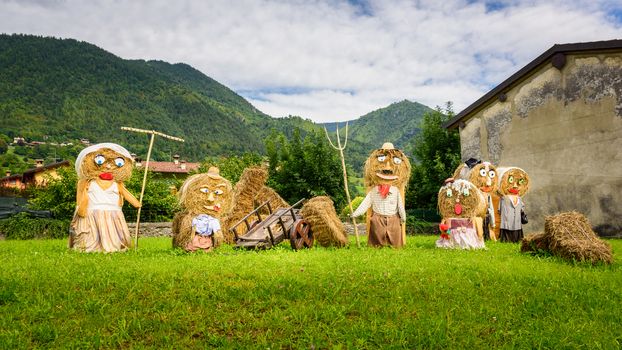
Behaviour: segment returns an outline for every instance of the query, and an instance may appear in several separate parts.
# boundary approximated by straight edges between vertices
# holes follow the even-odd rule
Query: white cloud
[[[372,1],[357,5],[338,0],[306,1],[215,0],[209,1],[128,0],[108,1],[0,1],[0,32],[33,34],[71,38],[91,42],[123,58],[160,60],[188,63],[214,79],[245,95],[259,109],[273,116],[297,115],[319,121],[328,121],[352,119],[405,98],[434,107],[453,100],[456,112],[464,108],[554,44],[622,38],[622,27],[612,14],[622,12],[622,5],[606,0],[551,1],[519,0],[496,1],[487,7],[486,3],[462,0],[444,1]]]

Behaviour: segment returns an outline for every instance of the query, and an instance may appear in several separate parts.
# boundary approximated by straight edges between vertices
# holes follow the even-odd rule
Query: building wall
[[[595,230],[603,236],[622,234],[622,53],[587,55],[567,55],[565,65],[560,71],[549,63],[538,70],[506,93],[506,101],[497,100],[472,116],[460,130],[462,154],[463,160],[473,157],[489,161],[498,166],[517,166],[522,168],[530,175],[530,190],[524,198],[530,222],[524,228],[526,233],[543,230],[544,216],[574,209],[588,216]]]

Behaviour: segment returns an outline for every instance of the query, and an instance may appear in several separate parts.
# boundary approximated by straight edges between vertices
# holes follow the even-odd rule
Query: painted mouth
[[[454,211],[456,215],[460,215],[461,214],[463,209],[460,203],[456,203],[454,207]]]
[[[99,174],[99,178],[103,180],[112,180],[113,178],[113,174],[108,172],[104,172]]]
[[[221,206],[218,204],[210,206],[204,206],[205,209],[210,210],[217,212],[219,212],[221,210]]]
[[[519,190],[515,188],[511,188],[510,190],[509,188],[509,192],[515,195],[517,195],[519,192]]]
[[[480,187],[480,190],[484,192],[490,192],[492,191],[492,187],[490,186],[482,186],[484,187]]]
[[[385,180],[395,180],[399,177],[395,175],[394,176],[392,172],[383,171],[381,172],[377,172],[376,175],[378,177]]]

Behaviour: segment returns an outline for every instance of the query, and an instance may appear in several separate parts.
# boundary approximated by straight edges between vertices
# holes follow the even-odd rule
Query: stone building
[[[461,154],[463,161],[472,157],[489,161],[498,166],[517,166],[524,169],[531,177],[530,190],[524,199],[530,223],[524,227],[526,233],[543,230],[544,216],[574,209],[587,215],[595,229],[601,236],[622,235],[622,40],[605,41],[555,45],[462,111],[443,126],[447,128],[459,128],[461,143]]]

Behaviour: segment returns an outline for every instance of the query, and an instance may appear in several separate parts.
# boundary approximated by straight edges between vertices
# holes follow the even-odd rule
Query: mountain
[[[21,35],[0,35],[0,114],[2,121],[0,132],[10,137],[21,136],[34,140],[62,142],[85,138],[93,142],[118,142],[137,154],[145,154],[148,143],[146,135],[127,132],[119,129],[124,126],[158,131],[185,139],[185,144],[156,138],[155,160],[177,152],[190,160],[202,160],[205,156],[237,154],[249,151],[264,152],[264,140],[272,128],[288,134],[296,127],[306,130],[318,129],[311,121],[296,117],[275,119],[263,113],[228,88],[186,64],[171,64],[160,61],[124,60],[91,44],[70,39],[60,39]]]
[[[348,143],[345,153],[353,167],[357,170],[361,167],[371,150],[379,148],[386,142],[392,142],[396,148],[407,150],[413,137],[419,132],[419,125],[425,114],[434,110],[424,105],[407,99],[369,113],[355,120],[348,121]],[[322,124],[325,128],[333,134],[338,126],[343,141],[345,139],[345,122]]]
[[[18,136],[31,140],[62,143],[86,138],[92,142],[115,142],[123,145],[134,153],[145,156],[148,145],[148,135],[122,131],[122,126],[153,130],[186,139],[184,144],[156,137],[152,156],[153,160],[169,160],[172,154],[179,154],[188,161],[201,161],[207,156],[224,156],[251,151],[263,153],[265,139],[274,130],[290,136],[296,127],[302,130],[301,134],[311,131],[322,131],[322,125],[333,130],[338,124],[343,134],[343,124],[336,123],[320,125],[299,117],[273,118],[263,113],[230,89],[190,66],[182,63],[172,64],[161,61],[124,60],[90,43],[73,40],[25,35],[0,35],[0,136],[9,141]],[[423,114],[431,109],[418,103],[405,100],[365,115],[349,124],[349,139],[346,151],[347,162],[358,171],[371,150],[388,141],[403,149],[418,130],[418,124]]]

